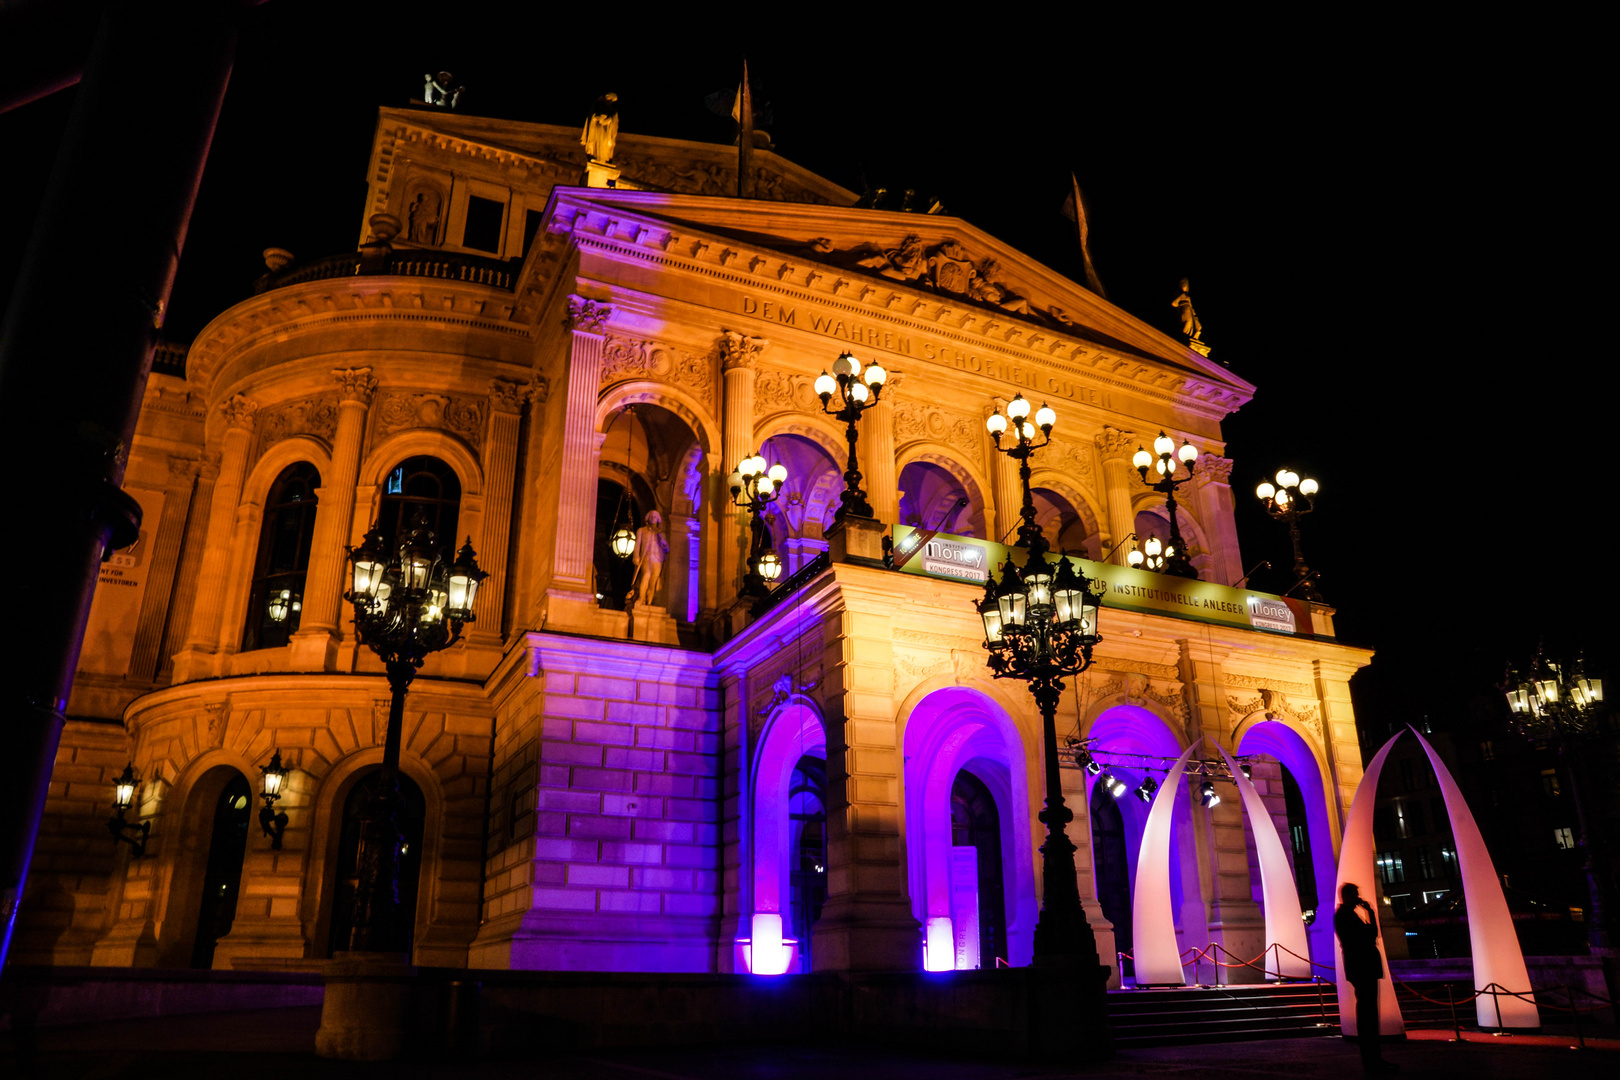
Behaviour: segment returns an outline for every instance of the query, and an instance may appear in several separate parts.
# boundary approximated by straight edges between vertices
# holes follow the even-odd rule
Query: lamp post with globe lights
[[[1313,511],[1315,495],[1320,491],[1318,481],[1310,477],[1303,477],[1289,468],[1282,468],[1275,476],[1275,486],[1270,480],[1259,484],[1255,493],[1271,516],[1287,523],[1293,548],[1295,584],[1288,592],[1297,592],[1302,599],[1323,604],[1324,599],[1314,585],[1314,577],[1303,557],[1298,522],[1300,517]]]
[[[1606,911],[1602,864],[1597,848],[1602,846],[1592,834],[1581,796],[1585,757],[1581,750],[1588,748],[1603,734],[1607,715],[1602,678],[1588,675],[1580,658],[1570,665],[1544,659],[1539,648],[1528,668],[1521,672],[1509,672],[1502,689],[1509,707],[1511,728],[1528,740],[1552,744],[1567,768],[1578,833],[1575,846],[1580,850],[1589,893],[1591,917],[1587,922],[1588,942],[1596,956],[1607,952],[1611,943]]]
[[[769,530],[763,519],[764,512],[777,498],[788,475],[786,467],[780,463],[767,467],[764,457],[756,454],[745,458],[730,476],[729,483],[734,505],[749,511],[751,516],[749,566],[740,591],[742,595],[760,597],[768,595],[771,587],[781,577],[782,565],[780,558],[771,546]]]
[[[1175,447],[1174,440],[1161,431],[1155,439],[1153,453],[1140,446],[1133,456],[1132,465],[1138,469],[1144,483],[1165,495],[1170,533],[1169,541],[1164,551],[1165,563],[1162,573],[1196,580],[1199,575],[1186,554],[1186,546],[1180,534],[1175,493],[1177,488],[1193,479],[1198,449],[1185,439],[1179,449]],[[1149,483],[1148,475],[1149,469],[1156,469],[1159,480]],[[1186,476],[1176,477],[1178,464],[1185,468]]]
[[[997,450],[1018,461],[1022,493],[1021,523],[1018,530],[1017,546],[1032,548],[1038,542],[1043,552],[1047,550],[1042,531],[1037,522],[1030,483],[1031,472],[1030,459],[1035,451],[1049,444],[1051,431],[1056,421],[1056,413],[1044,403],[1030,421],[1031,403],[1019,393],[1006,404],[1004,416],[999,410],[987,418],[986,425],[992,436]],[[1003,436],[1011,432],[1012,444],[1003,447]],[[1037,432],[1042,441],[1036,443]]]
[[[404,706],[407,690],[428,655],[446,649],[460,639],[464,626],[474,620],[473,607],[479,584],[490,575],[478,567],[470,539],[449,562],[434,533],[419,520],[403,537],[389,543],[374,524],[359,548],[350,550],[352,589],[344,597],[352,603],[357,637],[383,660],[391,692],[390,712],[376,794],[367,807],[362,821],[353,924],[349,948],[357,952],[395,951],[401,939],[397,922],[400,848],[402,837],[397,820],[402,804],[398,785]]]
[[[886,371],[876,362],[864,366],[851,352],[845,351],[836,359],[831,375],[824,370],[814,383],[825,413],[845,422],[848,459],[844,476],[846,487],[841,496],[840,507],[835,515],[835,523],[844,520],[845,516],[873,517],[874,513],[860,486],[862,476],[858,466],[856,449],[858,438],[857,423],[862,412],[876,405],[888,376]],[[831,407],[835,394],[839,403],[838,408]]]

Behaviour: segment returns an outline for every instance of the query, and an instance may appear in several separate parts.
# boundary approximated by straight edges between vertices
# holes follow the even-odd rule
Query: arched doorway
[[[204,871],[197,926],[190,962],[192,968],[212,968],[216,943],[231,930],[239,896],[241,875],[247,842],[252,797],[247,781],[241,774],[234,771],[215,803],[207,859]]]
[[[353,928],[355,897],[359,881],[358,855],[364,815],[369,803],[376,795],[382,769],[375,768],[361,774],[345,798],[336,864],[336,879],[330,894],[333,898],[328,943],[328,956],[348,949]],[[419,888],[426,806],[421,789],[409,778],[401,773],[399,783],[402,808],[398,821],[402,838],[399,865],[398,917],[395,928],[395,940],[387,951],[410,953],[414,935],[416,906]]]
[[[1094,784],[1089,802],[1093,841],[1094,871],[1098,901],[1105,917],[1113,926],[1116,952],[1129,954],[1132,949],[1132,902],[1130,878],[1130,865],[1125,823],[1119,803],[1102,784]],[[1125,962],[1125,974],[1134,976],[1133,964],[1128,958]]]
[[[965,911],[966,904],[953,902],[953,919],[958,925],[957,968],[989,968],[1008,959],[1000,816],[992,793],[985,783],[965,769],[958,773],[951,790],[953,899],[972,897],[976,920]],[[962,864],[970,858],[975,865],[970,875]],[[976,886],[971,892],[958,886],[970,881]]]
[[[811,969],[811,934],[827,896],[826,766],[822,758],[806,755],[799,759],[790,779],[789,795],[790,875],[790,900],[792,935],[798,942],[798,971],[807,972]]]

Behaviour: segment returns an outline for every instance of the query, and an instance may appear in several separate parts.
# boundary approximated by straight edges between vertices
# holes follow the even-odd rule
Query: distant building
[[[1027,965],[1040,899],[1041,723],[1025,686],[990,680],[975,603],[995,545],[1016,523],[1022,496],[1016,465],[993,449],[984,418],[1019,392],[1058,410],[1052,443],[1034,456],[1034,502],[1051,543],[1092,560],[1109,585],[1096,664],[1066,692],[1058,726],[1133,791],[1201,736],[1246,756],[1291,850],[1307,910],[1330,908],[1342,821],[1363,773],[1348,682],[1371,654],[1335,641],[1330,609],[1226,587],[1243,577],[1221,424],[1255,389],[1232,372],[958,218],[855,207],[855,195],[761,148],[752,150],[754,198],[738,199],[734,148],[620,134],[610,162],[587,161],[576,130],[422,109],[382,109],[374,135],[357,252],[300,261],[273,249],[255,290],[153,369],[131,452],[126,484],[145,509],[141,540],[104,567],[14,945],[16,963],[311,968],[348,943],[360,808],[379,764],[389,694],[377,660],[353,635],[344,555],[374,522],[391,535],[420,515],[446,542],[470,539],[490,576],[464,642],[431,658],[410,692],[405,725],[405,903],[412,956],[424,965],[685,971],[902,969],[928,966]],[[1208,810],[1193,791],[1175,796],[1172,886],[1179,944],[1257,956],[1266,945],[1251,830],[1226,780],[1224,801]],[[847,460],[844,428],[823,414],[813,381],[846,348],[892,372],[879,405],[860,421],[860,467],[883,528],[942,529],[961,557],[891,571],[870,551],[829,540]],[[1105,965],[1130,948],[1132,892],[1147,803],[1065,768],[1082,896]],[[1161,430],[1201,451],[1178,518],[1201,583],[1128,569],[1129,534],[1168,536],[1165,505],[1129,462]],[[785,564],[784,581],[766,604],[738,597],[748,535],[725,478],[755,451],[789,470],[768,537]],[[661,583],[633,604],[633,570],[608,547],[617,526],[641,527],[656,510],[668,546]],[[141,782],[132,818],[152,824],[144,858],[112,843],[104,826],[114,778],[129,761]],[[285,847],[274,851],[252,821],[261,769],[275,750],[289,766]],[[1310,951],[1331,964],[1331,919],[1317,915]],[[296,144],[285,144],[264,167],[299,169]]]

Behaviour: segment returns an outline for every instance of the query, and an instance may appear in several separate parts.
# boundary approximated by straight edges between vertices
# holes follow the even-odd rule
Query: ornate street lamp
[[[1186,440],[1178,450],[1172,440],[1162,430],[1154,441],[1153,453],[1140,446],[1133,456],[1133,464],[1139,471],[1145,484],[1165,495],[1170,531],[1169,543],[1164,553],[1166,561],[1163,573],[1196,580],[1198,575],[1186,553],[1186,546],[1180,534],[1176,510],[1175,489],[1192,479],[1199,451]],[[1149,485],[1148,472],[1150,468],[1156,469],[1159,479]],[[1178,462],[1185,468],[1186,475],[1178,478],[1176,474]]]
[[[278,813],[274,808],[276,802],[283,796],[288,769],[283,766],[278,748],[273,754],[271,761],[265,766],[261,767],[262,779],[261,795],[265,803],[259,814],[259,822],[266,836],[270,837],[272,850],[282,849],[282,837],[288,822],[288,815],[283,811]]]
[[[857,422],[862,412],[877,404],[888,373],[876,362],[864,366],[850,353],[846,351],[834,362],[832,375],[824,370],[815,382],[815,391],[821,399],[825,413],[845,422],[848,460],[844,478],[847,486],[841,496],[840,508],[835,515],[835,524],[849,515],[871,518],[874,513],[860,486],[862,475],[858,468],[856,448],[858,437]],[[837,409],[832,408],[831,402],[836,392],[840,404]]]
[[[1043,861],[1043,906],[1034,934],[1034,959],[1041,966],[1076,966],[1096,962],[1096,940],[1084,916],[1078,894],[1073,846],[1065,831],[1073,816],[1062,795],[1055,718],[1065,679],[1079,674],[1091,666],[1093,649],[1101,639],[1097,629],[1103,582],[1089,580],[1067,556],[1054,566],[1047,560],[1048,544],[1036,521],[1029,484],[1029,455],[1045,444],[1056,417],[1045,405],[1029,423],[1029,403],[1019,396],[1007,405],[1007,418],[995,413],[987,422],[999,448],[1010,417],[1017,443],[1002,451],[1019,460],[1025,495],[1019,541],[1029,550],[1022,570],[1011,559],[1003,565],[999,583],[992,571],[987,577],[985,595],[978,608],[985,630],[988,665],[995,677],[1026,680],[1042,714],[1045,773],[1045,806],[1038,816],[1048,831],[1040,849]],[[1044,438],[1040,444],[1034,442],[1038,426]]]
[[[142,858],[150,830],[150,822],[143,820],[138,825],[127,822],[126,815],[133,804],[139,782],[133,771],[133,765],[131,761],[114,782],[114,812],[108,822],[108,827],[117,842],[129,843],[134,850],[134,857]]]
[[[1161,573],[1166,573],[1176,550],[1174,543],[1167,545],[1154,534],[1150,534],[1140,548],[1134,546],[1127,556],[1129,565],[1135,568]]]
[[[1034,421],[1030,421],[1031,404],[1019,393],[1006,406],[1006,416],[997,411],[987,419],[986,425],[994,440],[996,449],[1018,461],[1023,498],[1017,546],[1029,548],[1038,540],[1046,551],[1042,530],[1036,523],[1030,481],[1031,470],[1029,462],[1034,451],[1048,445],[1056,417],[1055,412],[1044,403],[1035,414]],[[1003,447],[1002,438],[1010,429],[1013,439],[1012,445]],[[1041,441],[1035,442],[1038,427]]]
[[[1602,679],[1586,675],[1581,658],[1570,665],[1544,660],[1539,649],[1524,672],[1510,672],[1502,688],[1509,706],[1511,727],[1524,738],[1554,744],[1568,771],[1578,833],[1577,846],[1580,850],[1589,890],[1591,917],[1588,921],[1588,941],[1594,950],[1609,948],[1609,941],[1601,863],[1589,829],[1580,792],[1586,754],[1581,751],[1603,733],[1606,715]]]
[[[750,552],[748,558],[748,571],[743,580],[741,595],[759,597],[768,595],[771,584],[781,576],[781,561],[770,545],[770,534],[762,515],[778,496],[788,474],[785,466],[779,463],[768,466],[761,455],[752,455],[745,458],[730,476],[729,481],[734,505],[750,512]]]
[[[1297,519],[1314,510],[1314,497],[1319,490],[1319,484],[1314,478],[1304,477],[1286,467],[1277,472],[1275,485],[1268,481],[1257,485],[1256,494],[1272,517],[1287,522],[1293,547],[1295,583],[1288,591],[1292,593],[1297,590],[1301,598],[1318,603],[1325,602],[1313,583],[1314,577],[1303,557]]]
[[[474,621],[474,600],[480,583],[489,575],[479,568],[469,538],[453,562],[447,563],[433,533],[418,519],[408,533],[390,545],[374,524],[360,548],[350,550],[353,588],[345,597],[352,603],[357,636],[383,660],[392,694],[382,767],[375,796],[364,812],[358,858],[359,876],[349,948],[354,951],[391,951],[397,942],[398,872],[402,837],[397,821],[402,804],[398,784],[404,703],[408,688],[428,655],[447,648],[460,638],[464,625]]]

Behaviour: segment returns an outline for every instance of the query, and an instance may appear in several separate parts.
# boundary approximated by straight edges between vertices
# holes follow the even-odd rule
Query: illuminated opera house
[[[1330,608],[1245,590],[1221,423],[1255,388],[1186,340],[1165,334],[958,218],[859,206],[856,195],[759,147],[740,186],[738,148],[624,134],[584,146],[578,129],[387,107],[376,125],[356,252],[311,259],[272,249],[252,295],[217,316],[187,347],[159,352],[128,463],[127,488],[145,510],[140,541],[104,565],[14,945],[17,963],[309,970],[346,946],[354,912],[359,813],[381,762],[390,695],[379,661],[354,634],[347,549],[421,520],[456,547],[469,538],[488,577],[463,641],[427,659],[405,705],[401,892],[414,962],[444,967],[681,972],[881,971],[1029,965],[1042,897],[1043,719],[1026,684],[992,677],[980,604],[1021,522],[1022,478],[987,421],[1045,405],[1056,419],[1028,460],[1039,535],[1104,589],[1092,667],[1065,682],[1055,725],[1083,908],[1114,982],[1131,978],[1138,876],[1166,874],[1177,952],[1215,942],[1247,958],[1271,944],[1266,906],[1288,908],[1312,959],[1332,965],[1331,905],[1344,818],[1363,773],[1348,684],[1371,653],[1335,642]],[[870,518],[841,514],[850,447],[817,382],[845,353],[887,375],[868,389],[855,445]],[[1249,774],[1293,875],[1265,890],[1255,828],[1235,785]],[[126,816],[147,828],[143,853],[107,837],[106,814],[127,763],[136,786]],[[286,767],[283,834],[259,828],[260,780],[276,754]],[[757,455],[772,497],[757,525],[733,496],[733,472]],[[1176,509],[1134,457],[1163,434],[1175,449]],[[1176,534],[1196,579],[1136,567],[1132,553]],[[1155,799],[1169,824],[1158,864],[1141,856]],[[1243,462],[1251,484],[1280,462]]]

